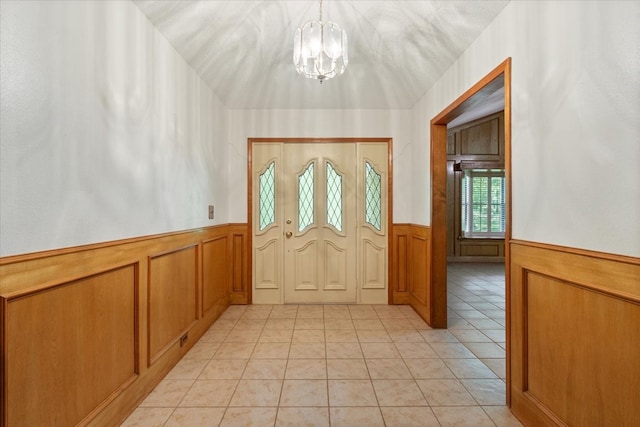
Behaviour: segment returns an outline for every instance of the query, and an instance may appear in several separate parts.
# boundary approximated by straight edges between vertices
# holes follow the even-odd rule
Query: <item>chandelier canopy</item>
[[[321,83],[325,80],[343,74],[347,66],[348,62],[347,35],[338,25],[332,22],[322,22],[322,0],[320,0],[319,15],[319,20],[307,22],[296,30],[294,37],[293,62],[298,73],[312,79],[317,79]]]

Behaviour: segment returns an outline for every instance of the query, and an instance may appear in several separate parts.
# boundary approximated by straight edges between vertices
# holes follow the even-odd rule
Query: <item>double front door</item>
[[[387,173],[388,145],[384,143],[283,143],[266,142],[252,144],[253,303],[387,303]]]

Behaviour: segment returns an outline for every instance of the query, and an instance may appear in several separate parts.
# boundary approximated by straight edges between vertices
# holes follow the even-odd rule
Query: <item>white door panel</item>
[[[376,143],[262,143],[253,145],[252,153],[253,175],[253,217],[254,303],[387,303],[387,239],[386,235],[387,145]]]

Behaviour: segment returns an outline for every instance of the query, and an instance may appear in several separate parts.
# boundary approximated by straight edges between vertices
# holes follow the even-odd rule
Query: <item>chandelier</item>
[[[317,79],[322,83],[325,79],[329,79],[344,73],[348,63],[347,38],[346,32],[333,22],[322,22],[322,0],[320,0],[319,15],[319,20],[306,22],[302,27],[297,28],[294,37],[293,62],[298,73],[312,79]]]

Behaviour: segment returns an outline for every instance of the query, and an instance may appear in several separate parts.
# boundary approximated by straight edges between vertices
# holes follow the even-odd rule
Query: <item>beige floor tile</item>
[[[366,362],[370,377],[373,379],[409,379],[413,378],[403,360],[398,358],[390,359],[384,359],[368,358]]]
[[[329,427],[329,412],[328,407],[280,407],[278,410],[275,427]]]
[[[384,421],[379,407],[330,407],[330,417],[331,427],[384,427]]]
[[[244,314],[241,317],[241,321],[242,319],[257,320],[263,320],[268,318],[271,312],[271,309],[257,309],[255,310],[246,310]]]
[[[429,405],[434,406],[457,406],[476,405],[477,403],[458,380],[444,379],[434,379],[432,380],[416,380],[417,383],[424,395]]]
[[[224,313],[211,327],[210,329],[223,330],[230,330],[234,328],[238,320],[237,318],[232,319],[228,318],[224,318]]]
[[[357,343],[326,343],[326,354],[328,359],[332,359],[339,358],[343,359],[350,358],[364,358],[361,349],[360,344],[356,342]]]
[[[258,343],[255,348],[251,356],[252,359],[277,359],[288,358],[290,346],[290,343]]]
[[[494,424],[480,406],[470,406],[468,407],[463,406],[459,407],[431,407],[442,427],[495,427]]]
[[[430,345],[432,349],[436,352],[438,356],[444,359],[453,358],[475,358],[475,355],[464,345],[460,343],[438,342],[431,342]]]
[[[351,319],[351,315],[348,307],[340,306],[325,306],[324,311],[324,319]]]
[[[217,426],[220,422],[225,412],[225,408],[177,408],[172,414],[164,426],[167,427],[202,427]]]
[[[390,318],[392,319],[386,318],[380,318],[381,322],[387,331],[393,331],[410,330],[417,331],[409,320],[405,318],[404,319]]]
[[[193,384],[195,380],[179,380],[163,379],[143,401],[139,406],[142,407],[176,407],[180,402]]]
[[[375,319],[353,319],[354,326],[356,330],[384,330],[384,327],[382,323],[379,319],[375,318]]]
[[[286,368],[285,379],[327,379],[327,363],[326,359],[289,359]]]
[[[495,379],[496,376],[484,363],[477,359],[444,359],[444,361],[457,378],[472,379]]]
[[[295,323],[295,316],[291,318],[269,318],[265,324],[264,330],[285,330],[294,329]]]
[[[481,358],[505,358],[505,350],[496,343],[473,343],[465,343],[465,346],[474,353],[476,357]]]
[[[388,332],[393,342],[407,342],[424,343],[425,341],[421,334],[417,330],[413,329],[414,330],[401,329],[403,330],[389,330]]]
[[[317,358],[326,359],[326,354],[325,343],[321,342],[299,343],[293,342],[290,348],[289,359],[308,359]]]
[[[451,332],[459,341],[464,343],[471,342],[491,342],[491,339],[481,332],[477,330],[466,330],[462,329],[460,330],[452,330]]]
[[[247,364],[247,359],[238,359],[234,360],[230,359],[212,359],[205,367],[198,378],[203,380],[224,379],[240,379]]]
[[[293,332],[293,328],[289,329],[282,329],[284,330],[276,329],[264,329],[261,334],[258,340],[259,343],[266,342],[283,342],[290,343],[292,339]]]
[[[431,343],[436,343],[451,342],[456,343],[460,341],[450,332],[446,330],[426,330],[420,332],[426,342]]]
[[[358,338],[355,330],[339,330],[325,329],[325,338],[327,343],[334,342],[358,342]]]
[[[392,379],[386,380],[372,380],[373,386],[380,406],[427,406],[427,403],[422,393],[415,380]]]
[[[404,361],[412,375],[416,379],[446,379],[455,378],[455,376],[441,359],[406,359]]]
[[[358,330],[356,331],[358,339],[361,343],[388,343],[392,342],[391,338],[388,333],[384,330]]]
[[[238,407],[236,408],[228,408],[219,427],[262,427],[274,425],[277,412],[277,407],[261,408]]]
[[[216,352],[222,344],[218,342],[197,342],[182,359],[210,359]]]
[[[247,364],[243,374],[242,375],[242,379],[284,379],[285,371],[287,364],[287,358],[281,359],[258,359],[250,360]]]
[[[424,342],[398,342],[394,344],[402,357],[406,359],[415,358],[438,358],[438,356],[430,346],[430,345]]]
[[[486,318],[488,319],[464,319],[466,320],[477,329],[501,329],[504,327],[500,323],[494,320],[490,319]]]
[[[365,358],[399,358],[401,357],[396,347],[393,343],[361,343],[361,347]]]
[[[295,329],[310,330],[324,330],[324,318],[300,318],[298,317],[295,321]]]
[[[484,411],[486,412],[496,425],[498,427],[521,427],[522,425],[518,419],[511,413],[508,407],[504,406],[483,406]]]
[[[236,407],[242,406],[246,407],[250,406],[263,407],[277,407],[282,387],[282,380],[240,380],[235,390],[229,406]]]
[[[199,341],[202,342],[223,342],[224,340],[230,332],[229,330],[219,329],[210,328],[202,337]]]
[[[506,379],[506,359],[501,359],[493,358],[491,359],[481,359],[482,362],[493,371],[493,373],[502,379]]]
[[[260,329],[261,331],[266,323],[266,319],[249,319],[243,318],[238,320],[234,328],[234,329],[238,328],[243,330]]]
[[[373,307],[380,319],[406,319],[406,317],[402,310],[398,306],[392,305],[377,305]]]
[[[499,379],[470,379],[461,381],[463,385],[480,405],[506,405],[506,387],[504,382]]]
[[[323,319],[324,317],[323,309],[321,307],[317,308],[303,305],[298,307],[297,319]]]
[[[164,379],[176,379],[187,380],[191,379],[196,380],[203,370],[205,366],[209,363],[210,359],[187,359],[183,358],[167,375]]]
[[[170,416],[174,410],[174,408],[150,408],[138,407],[121,425],[121,427],[162,427]]]
[[[330,330],[351,330],[355,329],[353,321],[349,318],[345,319],[327,318],[325,316],[324,323],[324,328]]]
[[[373,308],[364,306],[349,306],[349,309],[352,319],[379,319],[377,314]]]
[[[249,329],[245,330],[240,328],[234,328],[228,335],[225,340],[228,344],[229,342],[244,343],[253,343],[257,342],[261,332],[261,330],[257,329]]]
[[[220,407],[227,406],[235,389],[238,382],[237,380],[196,380],[182,400],[180,404],[181,407]]]
[[[380,407],[386,427],[439,427],[440,425],[437,420],[431,409],[427,407],[415,407]]]
[[[214,359],[249,359],[252,353],[256,343],[222,343],[218,349],[213,356]]]
[[[325,342],[324,330],[313,330],[299,329],[295,329],[293,333],[292,342],[295,343],[310,343]]]
[[[367,380],[329,380],[329,403],[331,407],[342,406],[377,406],[378,404],[371,381]]]
[[[410,323],[411,323],[413,327],[419,331],[427,330],[431,330],[432,329],[423,319],[419,318],[417,319],[410,319]]]
[[[295,319],[297,315],[297,306],[293,307],[287,306],[282,306],[282,308],[278,308],[276,305],[270,314],[269,319]]]
[[[324,407],[328,406],[327,384],[327,380],[285,380],[282,389],[280,400],[280,406],[285,407],[310,407],[317,406]]]
[[[327,371],[329,379],[369,379],[369,376],[367,368],[363,359],[327,359]]]

